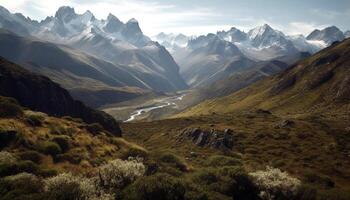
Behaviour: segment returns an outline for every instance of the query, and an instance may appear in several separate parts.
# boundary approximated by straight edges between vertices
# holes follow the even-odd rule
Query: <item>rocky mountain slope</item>
[[[334,44],[331,46],[310,57],[295,64],[280,74],[263,80],[256,83],[251,86],[234,93],[226,97],[210,100],[196,106],[186,111],[183,115],[189,115],[208,114],[212,112],[229,112],[235,110],[240,110],[256,108],[262,108],[285,113],[311,113],[315,112],[330,113],[341,113],[349,111],[350,96],[349,83],[350,78],[349,63],[348,57],[350,56],[350,39],[343,42]]]
[[[32,73],[11,62],[10,62],[2,58],[0,60],[0,95],[3,96],[15,98],[21,105],[29,108],[35,111],[45,112],[46,113],[55,116],[69,116],[81,119],[88,123],[100,123],[106,130],[110,131],[113,135],[121,136],[121,131],[117,122],[109,115],[101,111],[94,110],[84,105],[82,102],[74,100],[67,91],[46,77]]]
[[[135,84],[129,84],[134,82],[136,78],[140,88],[161,91],[172,91],[184,89],[188,86],[182,79],[179,74],[179,67],[165,48],[157,43],[152,41],[146,36],[142,32],[137,21],[133,18],[126,23],[121,22],[118,18],[110,14],[106,20],[97,20],[90,11],[78,15],[72,7],[62,7],[56,12],[55,16],[49,17],[40,22],[34,21],[9,12],[5,8],[1,8],[0,13],[1,18],[6,19],[6,23],[0,23],[0,27],[7,29],[21,36],[30,36],[38,38],[43,41],[48,41],[55,43],[66,45],[92,55],[103,61],[98,61],[113,63],[107,68],[101,64],[96,65],[103,71],[111,71],[111,66],[122,67],[124,72],[116,74],[111,73],[110,77],[117,79],[123,78],[122,82],[128,81],[127,86],[135,86]]]

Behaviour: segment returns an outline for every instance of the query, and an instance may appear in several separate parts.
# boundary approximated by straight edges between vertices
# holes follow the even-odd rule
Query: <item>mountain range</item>
[[[179,74],[179,67],[170,54],[166,49],[143,34],[136,20],[132,19],[125,24],[116,17],[110,14],[106,20],[97,20],[89,10],[83,14],[76,14],[72,7],[60,7],[55,16],[49,17],[40,22],[35,21],[20,14],[13,14],[1,6],[0,13],[0,27],[7,31],[1,31],[3,44],[14,45],[13,52],[7,50],[9,46],[2,46],[1,56],[28,67],[28,69],[47,75],[53,75],[53,79],[64,86],[72,92],[73,96],[80,98],[79,94],[83,93],[92,98],[88,99],[79,99],[93,106],[124,100],[138,95],[140,91],[154,90],[167,92],[185,89],[188,87]],[[100,93],[106,93],[105,99],[110,99],[101,103],[95,100]],[[76,84],[81,81],[85,84]],[[131,90],[127,87],[137,88]]]
[[[248,110],[254,108],[259,108],[285,114],[290,113],[329,113],[348,111],[348,106],[350,102],[350,91],[349,86],[350,82],[349,60],[347,59],[350,55],[350,40],[348,39],[343,42],[335,42],[329,47],[308,58],[302,60],[289,67],[284,71],[274,76],[266,78],[250,86],[232,93],[227,96],[206,101],[186,111],[182,116],[193,115],[208,114],[212,112],[231,112],[239,110]]]
[[[180,36],[188,39],[183,39],[180,46],[174,39],[177,35],[161,33],[153,38],[157,39],[161,44],[165,44],[180,66],[180,72],[190,87],[206,87],[212,83],[223,80],[228,77],[243,71],[251,71],[251,68],[258,62],[263,62],[275,60],[281,61],[287,64],[291,64],[309,54],[313,54],[337,41],[341,41],[346,38],[346,33],[341,32],[338,28],[334,26],[326,28],[322,30],[315,30],[306,37],[302,35],[290,36],[273,28],[266,23],[247,32],[242,31],[234,27],[227,31],[219,31],[215,34],[211,34],[194,37],[188,37]],[[239,68],[234,67],[231,63],[238,63]],[[231,70],[227,70],[227,66],[231,66]],[[187,45],[183,44],[187,40]]]

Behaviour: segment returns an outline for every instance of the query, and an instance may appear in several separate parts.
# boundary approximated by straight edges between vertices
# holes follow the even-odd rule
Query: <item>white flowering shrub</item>
[[[13,154],[6,151],[0,151],[0,164],[7,164],[16,163],[17,161],[17,159]]]
[[[253,172],[248,174],[252,177],[254,183],[259,187],[261,191],[260,195],[263,199],[270,200],[278,199],[282,196],[287,198],[296,195],[301,184],[301,181],[298,179],[290,176],[287,172],[283,172],[279,169],[277,168],[267,167],[266,170]]]
[[[64,200],[68,199],[91,200],[103,199],[104,200],[111,200],[115,198],[111,195],[105,193],[97,187],[94,180],[83,177],[73,175],[69,173],[64,173],[54,177],[46,179],[44,182],[44,188],[48,195],[50,199],[55,199],[59,200],[60,199]]]
[[[145,167],[143,163],[138,160],[132,159],[125,161],[118,159],[116,159],[104,165],[99,168],[99,178],[98,176],[100,186],[110,191],[113,191],[118,190],[123,188],[129,184],[135,181],[138,177],[142,176],[145,172]]]

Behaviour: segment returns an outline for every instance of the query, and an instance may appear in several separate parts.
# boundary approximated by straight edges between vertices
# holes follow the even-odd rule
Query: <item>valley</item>
[[[132,122],[142,120],[153,120],[160,119],[164,117],[172,115],[173,113],[177,113],[181,111],[185,106],[182,101],[185,96],[186,96],[186,92],[180,92],[177,94],[167,94],[163,96],[158,96],[148,99],[134,99],[136,100],[121,103],[112,105],[107,105],[100,109],[108,113],[118,120],[125,122]]]
[[[242,2],[232,1],[185,2],[123,1],[105,0],[88,2],[67,0],[69,6],[58,4],[48,6],[40,0],[30,6],[31,0],[13,5],[10,1],[0,2],[11,6],[0,5],[0,200],[241,200],[350,200],[350,25],[342,19],[348,17],[349,4],[339,1],[337,7],[330,3],[313,0],[296,4],[272,0],[263,4],[250,0]],[[37,17],[33,18],[18,12],[23,10]],[[56,12],[48,14],[58,5]]]

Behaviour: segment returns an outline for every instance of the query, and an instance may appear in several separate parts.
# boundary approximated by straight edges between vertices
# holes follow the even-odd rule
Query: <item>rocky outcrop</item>
[[[208,130],[204,130],[197,128],[188,128],[190,129],[185,129],[179,136],[179,140],[190,139],[195,145],[203,147],[209,147],[217,149],[225,150],[228,149],[232,149],[234,142],[233,131],[229,129],[224,130],[226,131],[221,131],[213,129],[209,131]]]
[[[82,102],[74,100],[68,92],[57,84],[51,81],[49,78],[32,73],[0,57],[0,96],[5,96],[15,98],[23,106],[30,108],[31,110],[43,112],[55,116],[69,116],[82,119],[87,123],[99,123],[108,131],[117,136],[121,136],[121,131],[117,122],[109,115],[103,112],[92,109],[84,105]]]

